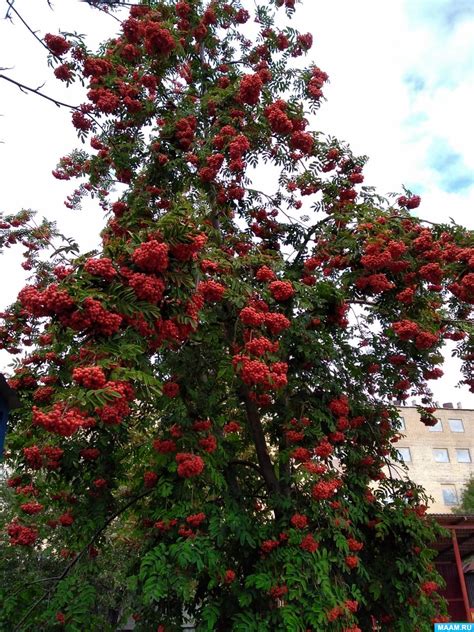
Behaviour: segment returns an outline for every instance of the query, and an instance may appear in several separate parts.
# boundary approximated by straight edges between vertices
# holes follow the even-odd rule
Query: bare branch
[[[309,227],[302,244],[298,250],[297,254],[292,263],[293,266],[299,263],[304,255],[307,246],[313,235],[319,226],[330,221],[332,218],[329,214],[328,216],[319,221],[315,224],[313,226]]]
[[[9,6],[9,8],[5,17],[11,19],[11,17],[8,13],[12,10],[22,23],[33,36],[49,53],[54,55],[50,50],[43,40],[37,35],[37,32],[32,29],[26,21],[20,14],[17,9],[13,6],[14,0],[5,0]],[[55,58],[59,59],[56,55]]]
[[[256,464],[250,461],[237,459],[238,460],[233,460],[228,463],[229,466],[238,466],[238,465],[254,469],[260,476],[263,476],[262,472],[259,466]]]
[[[0,79],[3,79],[15,85],[24,92],[28,91],[38,95],[50,101],[59,107],[67,107],[74,110],[78,110],[80,107],[76,106],[62,102],[39,91],[39,89],[45,85],[44,83],[38,88],[33,88],[19,82],[7,76],[0,74]]]
[[[45,85],[45,83],[41,84],[38,88],[33,88],[22,83],[7,76],[3,74],[0,74],[0,79],[3,79],[17,86],[21,91],[25,93],[30,92],[39,96],[53,103],[58,107],[66,107],[72,110],[77,111],[82,111],[80,106],[68,104],[43,93],[39,89]],[[89,112],[84,114],[103,130],[103,127]],[[0,70],[8,70],[5,68],[1,68]]]

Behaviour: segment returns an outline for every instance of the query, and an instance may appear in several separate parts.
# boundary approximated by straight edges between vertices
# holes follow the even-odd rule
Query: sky
[[[293,17],[294,26],[304,32],[310,31],[315,39],[309,58],[329,74],[330,80],[324,91],[327,98],[313,122],[316,128],[350,144],[354,153],[370,156],[365,171],[365,184],[374,185],[381,194],[401,190],[402,184],[423,198],[418,215],[431,221],[453,221],[474,229],[474,127],[472,120],[474,97],[474,3],[470,0],[357,0],[303,0]],[[80,212],[67,210],[62,202],[71,191],[71,183],[58,181],[50,175],[59,158],[80,145],[70,121],[70,112],[31,94],[24,94],[12,85],[0,79],[0,167],[1,171],[0,210],[7,214],[26,207],[57,221],[64,232],[77,238],[85,250],[96,247],[103,219],[98,205],[88,202]],[[9,70],[2,72],[29,86],[42,88],[45,93],[73,105],[84,101],[81,87],[65,88],[48,69],[45,51],[15,17],[13,21],[0,20],[0,66]],[[15,6],[39,36],[60,31],[87,33],[87,43],[91,49],[117,30],[118,22],[78,0],[53,0],[54,11],[48,8],[46,0],[15,0]],[[443,380],[430,383],[438,402],[461,402],[466,407],[474,408],[474,397],[466,388],[456,389],[457,364],[448,358]],[[13,250],[0,257],[0,308],[14,299],[23,282],[18,266],[18,251]]]

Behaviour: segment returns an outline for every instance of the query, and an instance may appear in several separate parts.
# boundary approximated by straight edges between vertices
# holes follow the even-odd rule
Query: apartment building
[[[399,407],[403,438],[396,444],[399,454],[408,467],[410,479],[423,486],[434,501],[428,510],[432,513],[452,513],[452,509],[459,504],[464,486],[474,471],[474,409],[456,408],[449,403],[436,410],[435,416],[438,420],[436,426],[428,427],[421,422],[415,406],[403,406]]]

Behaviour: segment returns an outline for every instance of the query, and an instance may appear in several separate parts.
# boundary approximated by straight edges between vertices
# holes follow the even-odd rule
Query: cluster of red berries
[[[35,542],[38,537],[38,532],[35,528],[22,525],[17,522],[13,522],[7,526],[7,532],[10,538],[10,545],[32,546]]]
[[[256,280],[264,282],[273,281],[277,278],[274,272],[268,267],[264,265],[260,267],[257,271],[255,276]]]
[[[132,255],[133,262],[140,268],[148,272],[164,272],[168,267],[169,262],[168,257],[169,248],[167,244],[161,243],[154,239],[143,243],[138,247],[135,250]]]
[[[226,584],[230,584],[231,583],[236,579],[236,575],[235,571],[229,569],[225,571],[224,577],[224,581]]]
[[[117,274],[117,272],[114,267],[110,258],[103,257],[105,258],[92,258],[87,260],[83,268],[90,274],[94,276],[98,276],[102,278],[107,281],[111,281]]]
[[[99,301],[88,296],[83,303],[82,309],[77,310],[69,314],[60,315],[60,319],[63,325],[68,326],[77,331],[93,330],[98,333],[109,337],[118,331],[123,319],[121,315],[107,311]]]
[[[359,564],[360,560],[357,556],[351,555],[345,557],[345,562],[348,567],[348,568],[352,569],[356,568]]]
[[[169,249],[172,256],[179,261],[191,261],[196,255],[205,245],[208,239],[204,233],[200,233],[193,236],[188,236],[189,243],[179,243],[174,245]]]
[[[275,335],[280,333],[289,327],[291,323],[283,314],[272,312],[266,312],[257,310],[255,307],[247,306],[242,309],[239,315],[240,320],[247,326],[254,328],[266,325],[270,332]]]
[[[178,465],[177,470],[178,476],[185,478],[189,478],[197,476],[201,474],[205,466],[204,462],[201,457],[198,456],[191,453],[178,453],[175,458]]]
[[[245,344],[245,350],[253,355],[262,356],[268,353],[275,353],[279,350],[279,345],[278,341],[273,342],[265,337],[261,336],[252,339]]]
[[[218,282],[213,280],[208,280],[206,281],[201,281],[199,284],[197,289],[206,302],[219,302],[221,301],[226,290],[225,286]]]
[[[176,129],[175,134],[181,149],[188,151],[194,141],[194,137],[197,126],[197,121],[196,117],[191,115],[192,116],[185,117],[177,121],[175,128]]]
[[[50,386],[43,386],[45,387],[40,387],[34,391],[33,396],[34,401],[40,403],[46,403],[50,401],[55,391],[54,387]]]
[[[216,153],[211,155],[206,158],[206,166],[199,169],[198,174],[201,179],[205,182],[211,182],[215,180],[216,176],[224,161],[225,157],[222,153]]]
[[[280,99],[265,108],[264,112],[273,133],[284,135],[289,135],[293,130],[293,124],[291,118],[286,114],[287,104],[285,101]]]
[[[238,96],[241,102],[253,106],[257,104],[259,100],[263,83],[259,73],[248,75],[244,75],[240,82]]]
[[[400,196],[397,201],[399,205],[400,206],[410,210],[419,207],[421,200],[420,196],[410,196],[412,197]]]
[[[154,304],[158,303],[162,299],[165,288],[165,284],[163,280],[151,275],[143,273],[133,273],[128,276],[128,283],[133,290],[138,299]]]
[[[315,447],[314,452],[319,458],[324,459],[328,458],[333,452],[333,447],[327,440],[323,440]]]
[[[282,362],[276,362],[268,365],[259,360],[256,360],[244,355],[238,354],[233,357],[233,363],[234,367],[239,374],[243,382],[250,386],[259,385],[266,390],[276,390],[284,387],[287,383],[287,379],[286,375],[288,367],[286,363]]]
[[[201,448],[208,453],[214,453],[217,448],[217,441],[215,436],[213,435],[208,435],[208,436],[200,439],[198,443]]]
[[[144,39],[145,49],[149,55],[154,55],[167,56],[175,49],[176,45],[173,37],[168,29],[164,28],[157,22],[150,22],[145,23],[143,30],[144,32]]]
[[[47,33],[44,38],[45,43],[49,49],[55,56],[60,57],[66,53],[71,47],[71,45],[64,37]]]
[[[313,499],[318,500],[325,500],[331,498],[337,491],[342,485],[342,481],[338,479],[331,479],[329,480],[322,480],[315,484],[312,489],[312,495]]]
[[[302,131],[296,131],[292,133],[290,140],[290,146],[292,149],[301,151],[304,155],[309,155],[312,153],[314,146],[314,139],[312,135],[306,132]]]
[[[474,273],[468,273],[463,276],[459,282],[455,282],[449,285],[449,289],[456,297],[465,302],[470,304],[474,304]]]
[[[26,312],[34,316],[39,316],[58,315],[69,310],[74,306],[74,302],[65,290],[59,290],[56,284],[52,284],[44,290],[40,290],[32,286],[25,286],[19,293],[18,297]]]
[[[435,285],[439,285],[443,279],[444,273],[439,263],[433,262],[425,265],[419,268],[418,273],[419,276],[424,279]]]
[[[376,294],[385,292],[390,290],[396,287],[394,283],[388,280],[388,279],[384,273],[379,273],[366,276],[359,277],[356,281],[356,287],[359,289],[368,291],[370,293]]]
[[[80,456],[86,460],[93,461],[97,459],[100,455],[100,450],[96,448],[85,448],[79,451]]]
[[[420,587],[421,591],[426,595],[430,595],[435,592],[440,588],[438,584],[434,581],[425,581]]]
[[[263,553],[267,554],[271,553],[274,549],[278,548],[281,542],[278,540],[269,540],[271,539],[263,541],[260,547]]]
[[[186,523],[190,525],[190,526],[194,528],[198,528],[206,519],[206,515],[202,512],[199,513],[191,515],[186,518]]]
[[[43,511],[44,507],[45,506],[40,503],[34,502],[30,502],[28,503],[24,503],[20,505],[20,509],[25,513],[29,515],[34,515],[39,513]]]
[[[180,385],[175,382],[171,381],[164,384],[163,385],[163,390],[162,388],[163,395],[170,398],[174,398],[178,396],[180,391],[180,387],[178,386]]]
[[[275,300],[280,301],[285,301],[290,299],[296,293],[291,283],[287,281],[274,281],[269,284],[269,288],[272,295]]]
[[[288,587],[285,585],[278,585],[271,587],[269,591],[269,594],[273,599],[278,600],[283,598],[288,592]]]
[[[328,407],[332,414],[338,417],[344,417],[349,414],[349,410],[348,397],[342,394],[341,396],[330,401]]]
[[[94,390],[103,388],[107,381],[103,369],[97,366],[92,366],[90,367],[78,367],[73,369],[72,376],[74,381],[88,389]]]
[[[242,429],[239,423],[235,421],[231,421],[223,426],[223,431],[225,434],[229,434],[238,432]]]
[[[311,553],[314,553],[319,547],[319,543],[315,540],[313,535],[311,534],[307,534],[302,540],[300,544],[300,548],[307,551]]]
[[[157,452],[161,454],[165,454],[175,452],[177,448],[175,441],[168,439],[163,440],[157,439],[153,441],[153,449]]]
[[[158,476],[155,472],[150,471],[146,472],[145,472],[143,477],[144,479],[144,484],[146,488],[151,488],[155,487],[158,480]]]
[[[313,67],[311,71],[311,77],[308,84],[307,88],[309,96],[316,101],[320,99],[323,95],[322,88],[324,84],[329,78],[326,72],[323,71],[317,67]]]
[[[298,529],[303,529],[307,528],[309,521],[306,515],[296,513],[291,517],[290,522],[292,526]]]
[[[96,408],[96,414],[103,423],[110,425],[118,425],[129,414],[130,410],[129,402],[133,399],[135,394],[132,386],[128,383],[124,381],[108,381],[103,387],[116,395],[111,403],[100,408]]]
[[[404,341],[414,341],[416,347],[421,350],[431,348],[437,344],[439,340],[439,334],[423,331],[420,328],[418,324],[412,321],[406,319],[401,321],[398,321],[392,324],[392,329],[399,338]]]
[[[87,414],[74,407],[68,408],[64,403],[56,403],[49,412],[44,412],[33,406],[32,424],[43,427],[46,431],[66,437],[71,436],[82,427],[91,427],[95,425],[95,420],[87,416]]]

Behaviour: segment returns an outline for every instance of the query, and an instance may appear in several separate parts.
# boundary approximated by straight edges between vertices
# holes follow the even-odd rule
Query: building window
[[[399,419],[399,430],[406,430],[406,426],[404,417],[400,416]]]
[[[471,461],[470,449],[456,449],[457,462],[462,463],[470,463]]]
[[[441,420],[438,417],[436,424],[428,427],[429,431],[434,432],[439,432],[443,431],[443,428]]]
[[[449,419],[448,421],[450,429],[453,432],[464,432],[464,428],[463,423],[461,419]]]
[[[433,449],[433,457],[436,462],[441,463],[445,463],[449,462],[449,459],[448,450],[443,448],[444,449]]]
[[[400,458],[403,462],[411,462],[411,455],[410,448],[406,447],[400,447],[396,449],[398,453]]]
[[[444,504],[450,506],[458,504],[458,499],[456,489],[454,486],[442,486],[442,492],[443,500]]]

